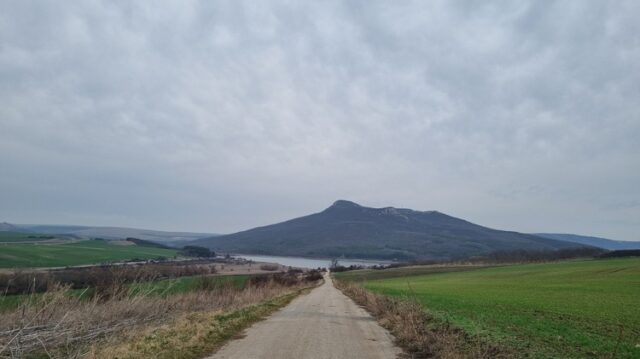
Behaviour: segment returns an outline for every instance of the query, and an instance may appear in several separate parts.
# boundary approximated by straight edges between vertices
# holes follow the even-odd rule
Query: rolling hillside
[[[111,240],[112,239],[124,239],[130,237],[156,242],[168,245],[181,246],[184,242],[206,237],[216,236],[210,233],[171,232],[143,229],[120,227],[101,227],[66,225],[15,224],[5,224],[11,226],[11,230],[29,233],[63,235],[69,235],[86,239],[99,238]]]
[[[153,247],[131,243],[125,245],[116,241],[91,240],[71,241],[52,244],[0,244],[0,268],[49,267],[57,267],[92,264],[115,262],[134,259],[155,259],[163,257],[172,257],[177,254],[177,250]]]
[[[0,225],[0,232],[7,231],[16,231],[19,229],[13,225],[9,223],[5,222],[1,222]]]
[[[418,211],[390,207],[382,208],[373,208],[365,207],[349,201],[340,200],[321,212],[279,223],[232,234],[196,240],[193,244],[205,246],[219,252],[316,257],[336,257],[408,260],[452,259],[466,257],[501,250],[552,250],[582,245],[520,233],[503,231],[480,226],[436,211]]]
[[[640,249],[640,242],[630,241],[619,241],[596,237],[571,234],[543,233],[536,233],[535,235],[546,238],[571,242],[591,246],[597,247],[609,250]]]

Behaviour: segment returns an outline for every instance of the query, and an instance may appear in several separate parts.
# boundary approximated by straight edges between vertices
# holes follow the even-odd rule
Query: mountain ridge
[[[2,232],[9,231],[17,231],[18,229],[16,226],[10,223],[6,222],[1,222],[0,225],[0,231],[4,231]]]
[[[628,241],[614,240],[600,237],[580,235],[564,233],[534,233],[534,235],[542,237],[576,243],[586,245],[597,247],[609,250],[617,250],[640,249],[640,241]]]
[[[363,206],[352,201],[338,200],[323,211],[274,224],[258,227],[235,233],[216,237],[199,239],[190,243],[208,247],[219,252],[250,254],[301,256],[312,257],[341,257],[371,259],[418,260],[453,259],[485,254],[493,251],[522,249],[529,250],[550,250],[583,246],[578,244],[550,239],[516,232],[491,229],[436,211],[416,211],[411,209],[390,207],[374,208]]]

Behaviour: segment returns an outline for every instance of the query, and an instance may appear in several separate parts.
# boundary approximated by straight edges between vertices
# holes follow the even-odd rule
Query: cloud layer
[[[639,240],[640,226],[640,3],[633,1],[569,2],[505,1],[470,3],[446,1],[415,2],[353,1],[300,2],[202,1],[144,2],[81,1],[72,3],[0,0],[0,221],[115,225],[201,231],[230,232],[319,210],[341,197],[376,206],[391,205],[446,212],[487,226],[524,231],[563,231]]]

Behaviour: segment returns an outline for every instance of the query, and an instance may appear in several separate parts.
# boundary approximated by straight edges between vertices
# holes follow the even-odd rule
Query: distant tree
[[[600,255],[599,258],[611,258],[632,257],[640,257],[640,250],[616,250],[614,251],[607,252],[605,253]]]
[[[364,267],[359,265],[355,265],[345,266],[337,265],[339,266],[333,267],[332,266],[331,271],[334,272],[341,272],[354,270],[363,269]]]
[[[338,260],[337,258],[333,258],[331,261],[330,269],[331,268],[337,268],[339,264]]]
[[[198,246],[185,246],[180,252],[180,254],[185,256],[192,257],[211,257],[215,256],[215,252],[212,251],[207,248]]]
[[[488,263],[515,263],[538,262],[562,260],[577,258],[593,258],[601,255],[607,251],[600,248],[592,247],[575,247],[556,250],[542,250],[538,251],[534,250],[497,251],[481,256],[469,258],[467,261],[471,262]]]

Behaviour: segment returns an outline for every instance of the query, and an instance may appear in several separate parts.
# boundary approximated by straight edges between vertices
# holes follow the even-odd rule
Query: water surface
[[[238,254],[233,256],[259,262],[265,262],[276,263],[287,266],[306,268],[317,268],[322,267],[327,268],[331,266],[331,259],[317,259],[298,257],[267,256],[259,255],[248,255]],[[387,261],[364,260],[348,259],[338,259],[338,265],[345,266],[355,265],[368,267],[376,265],[384,265],[392,263]]]

